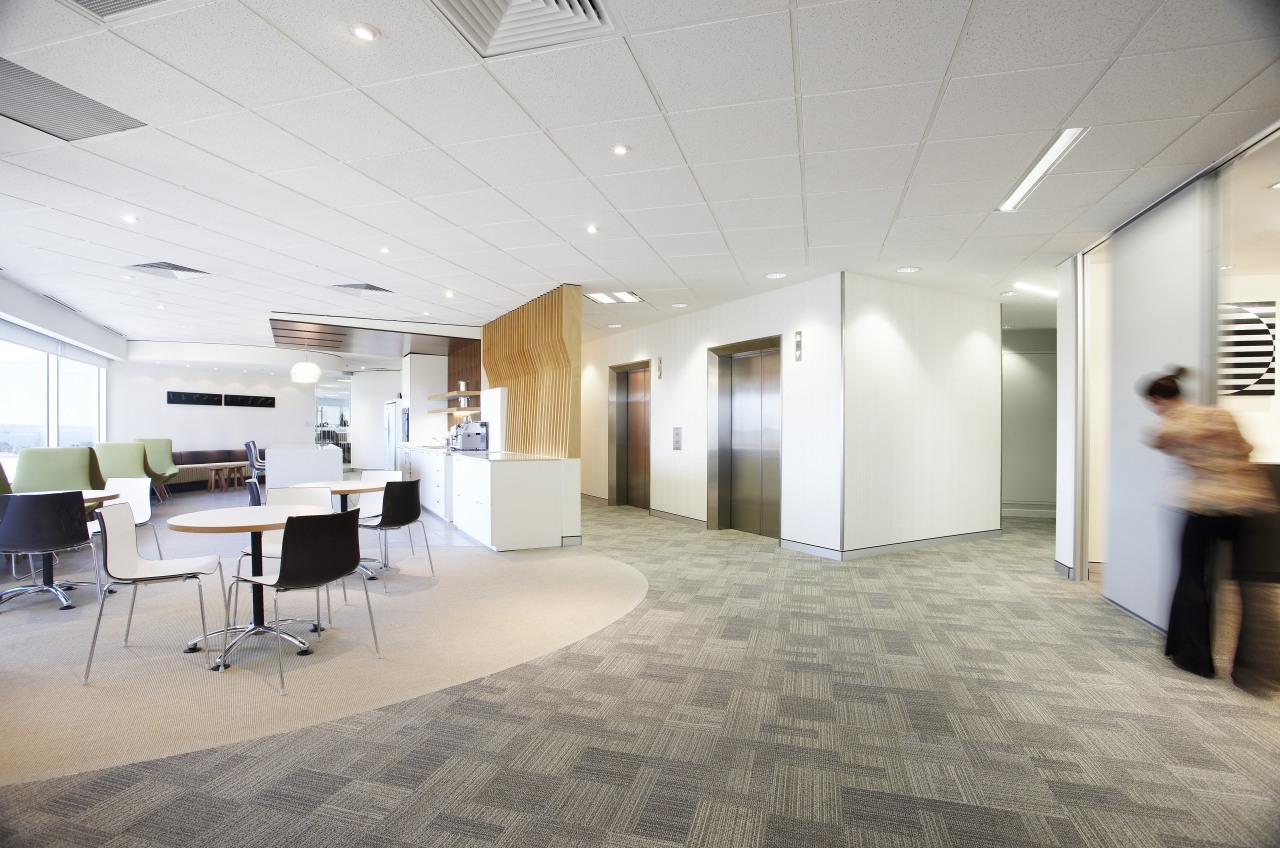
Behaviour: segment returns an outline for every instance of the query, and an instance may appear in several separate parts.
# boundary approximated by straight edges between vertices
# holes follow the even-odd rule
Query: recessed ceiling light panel
[[[788,276],[785,272],[775,272],[764,275],[768,279],[782,279]]]
[[[919,272],[921,269],[917,266],[903,266],[895,269],[897,273],[902,273],[907,274]]]
[[[617,302],[614,298],[607,294],[602,292],[594,292],[585,294],[585,296],[598,303],[603,304],[612,304]]]
[[[633,292],[627,291],[621,292],[613,292],[613,295],[618,301],[626,303],[636,303],[643,302],[643,298]]]

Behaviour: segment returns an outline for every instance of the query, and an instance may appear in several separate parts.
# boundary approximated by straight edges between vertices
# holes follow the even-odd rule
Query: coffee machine
[[[483,421],[476,421],[469,417],[454,427],[449,442],[450,448],[455,451],[488,451],[488,423]]]

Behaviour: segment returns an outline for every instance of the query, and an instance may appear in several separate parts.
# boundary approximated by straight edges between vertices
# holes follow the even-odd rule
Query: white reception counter
[[[480,543],[498,551],[581,544],[580,461],[511,452],[449,452],[437,447],[402,445],[400,466],[410,479],[419,479],[423,507],[452,523]]]

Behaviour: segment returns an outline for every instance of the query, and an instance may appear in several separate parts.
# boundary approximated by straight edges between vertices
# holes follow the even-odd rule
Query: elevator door
[[[627,435],[626,458],[626,504],[648,510],[650,469],[649,456],[650,443],[649,424],[649,369],[639,369],[627,372],[627,400],[626,405]]]
[[[777,349],[736,354],[731,361],[730,527],[750,533],[780,539],[780,357]]]

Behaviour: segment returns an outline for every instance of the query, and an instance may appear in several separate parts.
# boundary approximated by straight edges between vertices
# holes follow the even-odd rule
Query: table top
[[[86,504],[100,503],[111,500],[117,499],[121,496],[119,492],[108,490],[79,490]],[[49,491],[33,492],[13,493],[20,495],[37,495],[58,493],[64,491],[76,491],[74,490],[51,490]]]
[[[199,464],[202,468],[215,469],[239,467],[246,467],[249,465],[248,461],[234,461],[230,462],[204,463]]]
[[[320,507],[299,505],[245,506],[206,510],[170,517],[167,523],[170,529],[183,532],[207,533],[254,532],[283,529],[289,516],[327,514],[330,510]]]
[[[345,495],[383,491],[387,482],[372,480],[341,480],[343,481],[311,482],[293,484],[292,488],[329,488],[334,495]]]

